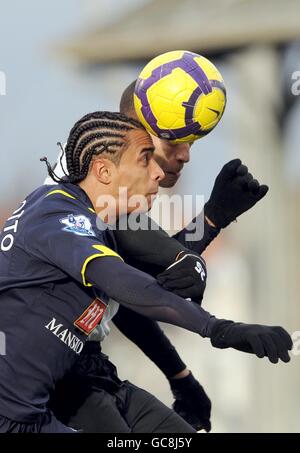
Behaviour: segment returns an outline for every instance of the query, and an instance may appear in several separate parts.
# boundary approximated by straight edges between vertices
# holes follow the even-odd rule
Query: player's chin
[[[165,176],[163,180],[159,182],[160,187],[166,188],[170,188],[174,186],[178,180],[180,176],[180,173],[177,173],[165,172]]]
[[[155,193],[150,193],[146,196],[147,202],[147,211],[149,211],[152,207],[154,202],[157,197],[157,192]]]
[[[127,214],[134,214],[134,215],[148,212],[152,207],[153,204],[157,196],[157,193],[150,193],[145,195],[144,194],[142,202],[138,202],[134,207],[128,207],[127,212]]]

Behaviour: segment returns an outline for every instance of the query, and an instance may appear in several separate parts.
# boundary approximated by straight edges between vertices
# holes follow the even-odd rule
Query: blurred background
[[[122,91],[132,81],[150,58],[165,51],[183,49],[203,54],[215,63],[224,77],[228,96],[227,108],[220,124],[212,133],[194,144],[191,159],[173,192],[181,194],[202,194],[208,198],[216,176],[223,165],[233,158],[240,157],[259,181],[270,185],[270,191],[265,199],[222,232],[206,253],[209,275],[204,307],[218,316],[240,321],[284,326],[297,339],[300,334],[299,274],[300,192],[300,51],[300,0],[183,0],[55,0],[44,2],[29,0],[25,2],[0,0],[0,223],[1,228],[5,219],[25,196],[44,180],[47,171],[38,158],[45,155],[54,163],[58,154],[57,141],[65,141],[74,122],[84,114],[96,110],[117,110]],[[181,329],[163,324],[163,328],[212,400],[212,432],[300,432],[300,403],[299,386],[300,348],[295,348],[290,364],[274,364],[236,351],[213,349],[208,341]],[[150,391],[168,405],[173,402],[167,381],[158,369],[131,343],[114,329],[104,344],[104,351],[118,367],[120,376]]]

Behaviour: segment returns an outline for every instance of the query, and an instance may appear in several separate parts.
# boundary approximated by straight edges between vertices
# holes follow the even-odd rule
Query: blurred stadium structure
[[[18,4],[20,22],[10,31],[16,0],[2,6],[0,25],[0,70],[6,74],[7,81],[6,96],[0,96],[1,170],[1,193],[0,216],[2,221],[27,192],[43,181],[46,172],[37,159],[45,154],[54,161],[58,152],[55,146],[56,140],[64,140],[73,122],[86,112],[98,109],[117,109],[119,97],[125,86],[135,78],[147,59],[159,53],[179,48],[203,53],[213,59],[223,74],[228,92],[228,103],[223,120],[213,133],[195,144],[192,153],[192,165],[187,165],[181,180],[173,191],[182,194],[210,193],[216,175],[223,164],[234,157],[240,157],[259,179],[271,186],[267,198],[223,232],[206,253],[209,275],[204,307],[217,315],[241,321],[283,325],[290,332],[300,331],[299,277],[300,259],[299,241],[300,225],[299,205],[300,201],[300,83],[296,83],[300,67],[300,0],[215,0],[208,3],[201,0],[106,1],[56,0],[42,7],[35,0],[27,0],[26,7]],[[187,364],[206,389],[213,402],[213,432],[300,432],[300,398],[299,389],[300,355],[293,355],[289,365],[276,365],[233,351],[212,350],[209,342],[175,327],[163,325]],[[118,367],[120,376],[154,393],[167,404],[172,404],[167,382],[154,365],[115,330],[103,347]]]
[[[273,44],[290,41],[299,38],[299,24],[298,20],[299,4],[298,0],[266,0],[262,2],[258,0],[215,0],[208,2],[201,0],[152,0],[142,4],[136,11],[125,14],[119,19],[100,27],[94,26],[91,31],[85,32],[71,40],[67,40],[63,50],[70,55],[78,56],[84,61],[93,63],[147,59],[169,50],[185,48],[192,51],[211,52],[218,52],[243,46],[266,43]]]

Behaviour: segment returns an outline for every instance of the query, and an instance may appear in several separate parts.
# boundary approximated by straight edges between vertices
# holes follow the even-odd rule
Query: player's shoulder
[[[49,214],[63,212],[70,209],[82,211],[87,213],[91,216],[97,216],[87,196],[80,187],[73,184],[59,184],[57,185],[44,185],[40,187],[34,192],[31,194],[30,201],[35,208],[35,212],[42,214]]]
[[[28,236],[36,234],[48,234],[51,230],[56,231],[59,226],[62,231],[73,233],[80,236],[90,236],[99,239],[101,242],[106,235],[107,225],[102,222],[97,216],[87,195],[80,187],[73,184],[67,184],[63,183],[58,185],[44,185],[39,187],[26,198],[26,204],[24,208],[24,215],[19,229],[20,235]]]
[[[32,225],[50,225],[52,221],[56,219],[61,223],[74,227],[81,227],[91,231],[96,228],[99,229],[99,220],[92,206],[91,202],[83,190],[79,186],[72,184],[66,183],[55,185],[44,185],[39,187],[26,198],[26,214],[24,217],[24,227],[30,229]]]

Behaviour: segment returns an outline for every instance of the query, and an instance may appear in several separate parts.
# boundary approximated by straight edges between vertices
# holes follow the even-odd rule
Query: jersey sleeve
[[[219,234],[220,230],[209,225],[204,216],[204,210],[186,227],[171,237],[152,219],[144,214],[140,214],[140,223],[146,227],[135,230],[123,229],[117,223],[117,228],[114,233],[121,254],[127,263],[139,268],[152,275],[156,275],[164,270],[174,262],[178,253],[183,251],[187,253],[191,251],[195,252],[201,255],[207,247],[215,238]]]
[[[178,353],[156,321],[146,317],[132,310],[120,305],[117,313],[113,318],[113,322],[122,333],[144,352],[158,367],[165,375],[168,379],[171,378],[186,368],[185,364],[180,357]]]
[[[123,229],[120,226],[122,221],[117,222],[117,227],[114,233],[119,250],[125,261],[138,268],[142,266],[144,270],[153,275],[160,273],[174,262],[179,252],[184,251],[188,252],[188,249],[183,246],[180,242],[170,236],[151,218],[144,214],[140,214],[140,224],[145,227],[134,230],[129,228]],[[149,265],[153,268],[152,270],[149,270]]]
[[[75,203],[68,201],[62,200],[58,203],[48,203],[47,209],[35,218],[27,229],[24,244],[27,252],[35,256],[36,258],[54,266],[70,276],[85,286],[92,286],[92,284],[86,281],[85,275],[87,266],[93,259],[97,258],[114,257],[118,259],[122,259],[119,254],[111,248],[109,242],[105,239],[107,237],[104,224],[101,225],[103,231],[98,231],[96,214]]]
[[[153,277],[138,270],[121,261],[108,257],[106,261],[98,259],[93,260],[88,266],[87,271],[87,275],[88,281],[94,283],[97,288],[116,301],[120,304],[140,314],[155,320],[169,323],[186,329],[199,334],[203,337],[210,337],[213,327],[218,320],[212,315],[197,304],[191,301],[187,301],[176,295],[163,289]]]
[[[195,217],[189,225],[171,237],[177,240],[186,248],[201,255],[215,238],[217,237],[220,232],[220,229],[215,227],[210,226],[204,217],[204,211],[203,211],[196,217]],[[197,225],[201,225],[200,229],[201,233],[197,233]]]

